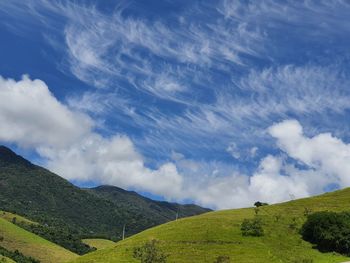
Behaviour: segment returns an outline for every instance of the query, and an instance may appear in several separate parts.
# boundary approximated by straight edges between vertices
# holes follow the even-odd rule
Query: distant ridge
[[[44,224],[53,225],[64,225],[79,233],[83,236],[92,237],[106,237],[114,239],[120,239],[123,226],[126,224],[126,234],[129,235],[137,233],[152,226],[158,225],[175,219],[176,213],[179,212],[179,216],[182,217],[204,213],[211,210],[194,205],[182,205],[155,201],[144,197],[134,192],[127,191],[113,186],[102,186],[90,189],[80,189],[61,177],[39,166],[33,164],[4,146],[0,146],[0,210],[13,212]]]
[[[201,213],[211,211],[208,209],[202,208],[196,205],[190,204],[181,205],[176,203],[172,203],[163,201],[156,201],[146,197],[140,195],[133,191],[127,191],[121,188],[109,185],[103,185],[93,188],[84,189],[100,197],[111,201],[117,205],[121,203],[132,206],[137,206],[140,211],[144,211],[148,216],[153,217],[157,217],[167,221],[175,220],[176,214],[180,217],[186,217],[196,215]]]

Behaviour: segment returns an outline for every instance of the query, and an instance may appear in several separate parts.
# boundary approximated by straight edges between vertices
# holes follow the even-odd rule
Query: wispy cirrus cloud
[[[165,188],[153,189],[146,182],[144,189],[138,179],[140,173],[148,174],[150,178],[159,178],[158,169],[146,168],[149,162],[158,167],[165,165],[174,152],[178,153],[170,172],[179,184],[170,198],[182,195],[204,204],[226,207],[248,204],[258,198],[273,202],[288,199],[289,193],[300,197],[322,192],[327,183],[345,181],[339,177],[329,176],[329,171],[305,161],[282,143],[283,138],[269,129],[273,123],[292,118],[303,124],[305,133],[298,135],[302,144],[309,140],[316,142],[315,135],[331,131],[346,144],[350,127],[347,121],[350,105],[348,47],[350,43],[348,17],[350,6],[347,1],[227,1],[208,3],[193,1],[184,8],[166,15],[156,12],[150,17],[145,10],[138,10],[140,3],[114,6],[107,12],[100,2],[83,3],[78,1],[27,1],[1,1],[0,12],[13,21],[21,22],[20,28],[6,20],[6,26],[17,34],[26,30],[24,20],[40,28],[49,44],[59,51],[59,70],[88,84],[88,88],[79,92],[67,92],[62,102],[73,111],[79,112],[92,119],[97,130],[78,144],[57,152],[41,151],[49,159],[51,167],[74,180],[62,167],[72,166],[64,156],[76,158],[81,170],[104,174],[103,166],[113,165],[93,149],[114,151],[113,142],[132,143],[132,150],[139,156],[131,159],[140,167],[133,182],[127,180],[123,186],[137,185],[139,189],[166,194]],[[297,161],[306,162],[310,169],[302,170],[276,152],[281,151]],[[105,177],[97,178],[104,182],[123,185],[120,175],[109,172],[109,182]],[[98,168],[87,165],[93,159],[98,160]],[[321,174],[320,183],[316,184],[317,174],[313,169]],[[275,199],[264,193],[277,192]],[[229,193],[227,198],[221,202],[223,192]],[[91,172],[88,178],[79,177],[75,179],[94,179]],[[91,157],[82,157],[85,149]],[[198,181],[193,190],[187,187]],[[128,137],[117,137],[127,132]]]

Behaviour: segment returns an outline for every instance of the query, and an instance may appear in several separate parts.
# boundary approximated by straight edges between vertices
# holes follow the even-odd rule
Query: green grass
[[[0,218],[2,218],[10,222],[12,222],[13,218],[16,218],[16,222],[21,223],[33,224],[37,225],[39,223],[30,220],[24,217],[9,212],[3,211],[0,210]]]
[[[17,263],[11,259],[0,255],[0,263]]]
[[[81,240],[86,244],[99,250],[99,249],[103,249],[115,246],[116,244],[116,243],[110,240],[104,239],[85,239]]]
[[[160,241],[160,246],[169,256],[168,263],[212,263],[217,256],[224,255],[230,256],[232,263],[300,263],[305,259],[313,259],[313,263],[337,263],[346,261],[350,259],[335,253],[321,253],[310,244],[304,241],[298,233],[298,229],[293,229],[290,225],[295,222],[297,228],[301,227],[306,218],[304,215],[305,207],[313,212],[326,210],[335,211],[350,211],[350,188],[311,198],[303,199],[275,205],[260,207],[259,214],[264,223],[265,237],[242,237],[240,229],[240,225],[244,218],[251,218],[255,216],[254,208],[250,208],[212,212],[198,216],[182,219],[149,229],[118,243],[114,247],[100,250],[91,253],[77,259],[74,263],[110,263],[114,262],[123,263],[139,262],[132,258],[133,248],[151,239],[156,239]]]
[[[59,246],[44,239],[21,228],[0,217],[0,236],[4,238],[0,243],[0,245],[8,250],[13,251],[17,249],[26,256],[30,256],[39,260],[43,263],[59,263],[69,261],[74,259],[79,256]]]

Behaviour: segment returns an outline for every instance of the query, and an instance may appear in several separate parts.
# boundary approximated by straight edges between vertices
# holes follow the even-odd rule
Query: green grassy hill
[[[57,175],[41,167],[34,165],[4,146],[0,146],[0,210],[10,211],[42,224],[61,229],[68,228],[71,233],[77,236],[92,237],[106,237],[116,239],[120,238],[123,226],[127,222],[126,235],[134,234],[150,227],[164,223],[175,217],[177,210],[181,211],[180,216],[199,214],[209,210],[196,206],[190,206],[162,203],[144,198],[135,193],[126,191],[116,187],[104,187],[88,190],[79,188]]]
[[[297,200],[279,204],[261,207],[259,209],[258,215],[263,221],[265,233],[264,237],[242,237],[240,229],[240,225],[245,218],[253,218],[255,214],[254,208],[250,208],[212,212],[201,215],[175,221],[150,229],[117,243],[114,247],[96,251],[79,258],[72,262],[79,263],[109,263],[116,262],[125,263],[139,262],[132,258],[133,248],[142,244],[146,241],[152,239],[159,240],[161,248],[170,255],[167,262],[186,263],[212,263],[219,255],[226,255],[230,257],[232,263],[276,263],[287,262],[293,263],[312,262],[303,260],[313,259],[312,263],[326,263],[350,261],[350,259],[335,253],[321,253],[310,244],[302,240],[298,230],[306,219],[305,213],[310,210],[314,212],[327,210],[332,211],[350,211],[350,188],[334,192],[315,197]]]
[[[0,255],[0,263],[17,263],[11,259]]]
[[[39,260],[44,263],[56,263],[65,262],[69,261],[78,257],[79,256],[57,245],[46,240],[23,229],[11,223],[4,218],[0,218],[0,236],[2,237],[0,241],[0,246],[10,251],[18,250],[26,256],[29,256]]]

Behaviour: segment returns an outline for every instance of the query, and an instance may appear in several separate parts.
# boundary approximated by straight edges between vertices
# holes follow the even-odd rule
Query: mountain
[[[106,185],[102,185],[94,188],[89,188],[85,190],[101,198],[107,199],[117,205],[123,205],[136,210],[134,211],[142,211],[143,215],[165,222],[174,220],[177,214],[179,218],[191,216],[201,214],[210,210],[191,204],[181,205],[176,203],[172,203],[161,201],[156,201],[142,196],[132,191],[127,191],[123,189],[113,186]]]
[[[263,206],[259,208],[247,208],[231,210],[216,211],[167,223],[144,231],[118,243],[113,247],[90,253],[70,262],[74,263],[105,263],[120,262],[126,263],[137,262],[133,258],[133,251],[135,247],[139,247],[152,239],[158,240],[158,246],[165,254],[169,255],[168,262],[175,263],[231,262],[240,263],[331,263],[350,262],[350,258],[334,252],[324,253],[316,249],[314,245],[302,240],[299,230],[306,219],[308,214],[319,211],[350,211],[350,188],[342,190],[333,192],[314,197],[301,199],[279,204]],[[241,225],[244,219],[252,219],[257,217],[261,219],[264,235],[259,237],[253,236],[242,236]],[[224,260],[224,256],[229,257],[229,260]],[[221,261],[217,260],[222,255]]]
[[[141,196],[134,192],[129,192],[116,187],[104,186],[91,189],[80,189],[61,177],[39,166],[33,164],[4,146],[0,146],[0,210],[10,211],[26,217],[42,224],[51,226],[68,227],[72,233],[77,233],[81,236],[92,237],[105,237],[116,240],[121,238],[123,226],[126,225],[126,236],[131,235],[153,226],[161,224],[174,219],[178,210],[181,217],[203,213],[210,210],[198,206],[173,204],[165,202],[157,202]]]

